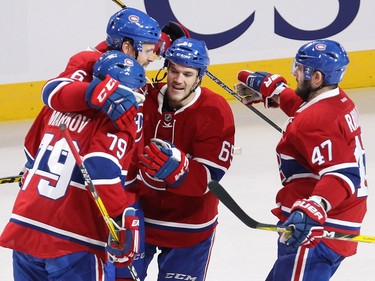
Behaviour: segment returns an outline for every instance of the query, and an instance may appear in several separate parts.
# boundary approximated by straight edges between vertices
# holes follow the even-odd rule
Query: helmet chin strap
[[[152,78],[152,82],[154,83],[158,83],[165,79],[165,78],[167,75],[166,71],[160,79],[159,76],[162,70],[166,69],[168,65],[169,61],[168,60],[164,60],[163,66],[159,69],[155,77],[156,78]]]
[[[168,75],[166,74],[168,73],[164,72],[161,78],[159,76],[161,72],[161,71],[165,69],[164,65],[163,67],[159,69],[155,77],[156,78],[152,78],[152,82],[154,83],[158,83],[165,79],[165,77]]]
[[[195,87],[192,87],[191,93],[189,95],[193,92],[195,92],[195,91],[201,84],[202,80],[203,79],[198,77],[199,81],[199,83],[198,81]]]
[[[195,92],[196,89],[201,85],[202,81],[202,77],[199,76],[201,70],[199,68],[198,70],[198,74],[197,79],[199,80],[194,88],[193,86],[189,94],[186,98],[190,96],[193,92]]]

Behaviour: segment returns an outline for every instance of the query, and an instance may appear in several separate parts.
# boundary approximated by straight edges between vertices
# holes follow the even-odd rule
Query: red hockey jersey
[[[0,245],[41,258],[52,258],[80,251],[89,251],[95,253],[105,261],[106,257],[104,248],[108,237],[107,227],[90,192],[85,188],[85,182],[66,141],[59,130],[59,125],[65,123],[80,154],[96,188],[110,216],[115,217],[119,216],[128,205],[126,193],[123,188],[134,145],[134,139],[131,132],[119,131],[107,117],[104,113],[94,110],[78,113],[63,113],[44,107],[33,124],[25,139],[25,151],[31,167],[23,185],[16,199],[10,221],[6,226],[0,238]]]
[[[340,88],[323,93],[307,103],[301,104],[302,100],[290,89],[284,90],[280,96],[280,108],[290,117],[280,141],[277,146],[277,154],[281,179],[283,186],[277,194],[276,202],[279,207],[272,211],[284,222],[290,212],[290,208],[297,199],[307,198],[312,195],[318,195],[328,200],[332,208],[327,214],[328,218],[324,226],[327,231],[335,231],[358,234],[366,211],[367,186],[365,160],[365,152],[363,146],[358,111],[353,102]],[[357,243],[334,240],[324,239],[324,243],[343,256],[353,255],[356,251]]]
[[[145,214],[146,236],[146,242],[160,246],[171,247],[186,247],[194,245],[202,241],[212,234],[217,223],[218,213],[218,199],[208,190],[207,185],[210,180],[220,180],[227,171],[231,164],[235,130],[233,113],[227,101],[221,96],[205,88],[197,88],[195,97],[189,104],[174,112],[163,112],[162,107],[166,85],[159,84],[154,88],[149,88],[143,110],[144,116],[144,142],[146,146],[152,138],[157,138],[171,142],[186,154],[189,160],[189,172],[182,184],[175,188],[167,187],[164,183],[160,186],[142,185],[141,203]]]

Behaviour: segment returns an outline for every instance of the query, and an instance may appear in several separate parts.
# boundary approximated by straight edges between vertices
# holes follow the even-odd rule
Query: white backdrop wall
[[[255,12],[254,22],[240,37],[226,45],[210,50],[211,64],[217,64],[289,57],[293,57],[297,49],[304,41],[285,38],[274,33],[274,21],[275,9],[292,25],[304,30],[318,30],[328,26],[336,19],[341,5],[345,2],[360,3],[359,11],[351,24],[343,30],[330,38],[341,42],[348,51],[375,50],[375,38],[373,30],[375,23],[375,0],[270,0],[266,1],[246,0],[193,0],[187,1],[175,0],[173,1],[158,1],[162,4],[168,2],[177,19],[192,31],[202,34],[217,34],[233,28]],[[69,57],[73,54],[105,39],[106,24],[110,16],[120,8],[111,0],[70,0],[58,1],[36,0],[18,0],[16,1],[7,1],[0,10],[0,38],[1,42],[0,63],[0,84],[45,80],[54,76],[62,71]],[[147,2],[153,1],[127,0],[125,5],[146,11]],[[153,64],[150,69],[157,69],[159,65]]]

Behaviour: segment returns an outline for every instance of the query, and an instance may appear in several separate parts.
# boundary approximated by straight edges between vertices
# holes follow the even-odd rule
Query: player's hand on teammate
[[[273,74],[266,72],[254,72],[247,70],[241,70],[237,75],[237,79],[239,82],[239,84],[235,85],[237,92],[243,99],[243,103],[250,105],[254,103],[263,102],[266,108],[274,107],[274,108],[278,107],[277,97],[281,92],[283,90],[287,87],[285,78],[277,74]]]
[[[185,178],[188,172],[189,161],[184,152],[176,148],[172,143],[158,139],[152,139],[149,145],[145,147],[143,155],[140,155],[139,162],[139,168],[144,172],[158,179],[162,180],[170,187],[177,187]]]
[[[283,225],[285,226],[289,226],[293,228],[292,234],[282,234],[280,238],[280,242],[285,243],[289,247],[294,250],[300,246],[304,246],[310,248],[314,247],[321,241],[323,234],[324,230],[323,225],[325,222],[327,217],[326,213],[324,209],[321,205],[314,201],[310,199],[302,199],[295,202],[291,210],[291,213],[288,219]]]
[[[120,86],[120,83],[116,80],[107,75],[104,80],[94,77],[93,81],[89,85],[86,91],[86,101],[90,107],[98,110],[102,110],[115,124],[121,131],[131,126],[135,126],[135,122],[134,120],[136,116],[138,108],[138,104],[133,92]]]
[[[113,220],[119,239],[118,243],[111,234],[109,234],[108,241],[106,248],[108,254],[109,260],[119,266],[127,266],[131,264],[139,250],[139,219],[134,208],[129,207],[124,210],[121,221],[122,221],[122,226],[120,226],[115,222]]]

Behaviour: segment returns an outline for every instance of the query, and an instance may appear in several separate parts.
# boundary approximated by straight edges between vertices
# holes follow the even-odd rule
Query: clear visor
[[[314,69],[310,67],[307,67],[300,63],[299,63],[294,59],[292,66],[291,74],[295,76],[295,73],[298,72],[302,72],[304,75],[304,80],[311,80],[312,75],[314,71]]]
[[[160,39],[158,43],[156,45],[155,43],[154,56],[155,56],[154,58],[155,60],[159,60],[163,57],[166,50],[165,51],[166,44],[164,40]]]
[[[294,59],[292,65],[291,70],[291,74],[294,75],[294,74],[297,69],[299,65],[302,66],[301,64],[296,62],[296,59]]]
[[[159,40],[159,42],[155,44],[153,50],[149,50],[149,48],[145,49],[144,44],[154,44],[152,43],[147,43],[139,42],[135,47],[135,48],[138,52],[142,52],[146,54],[147,56],[151,55],[151,51],[152,53],[152,59],[155,60],[160,60],[162,57],[165,51],[165,43],[163,40]]]

